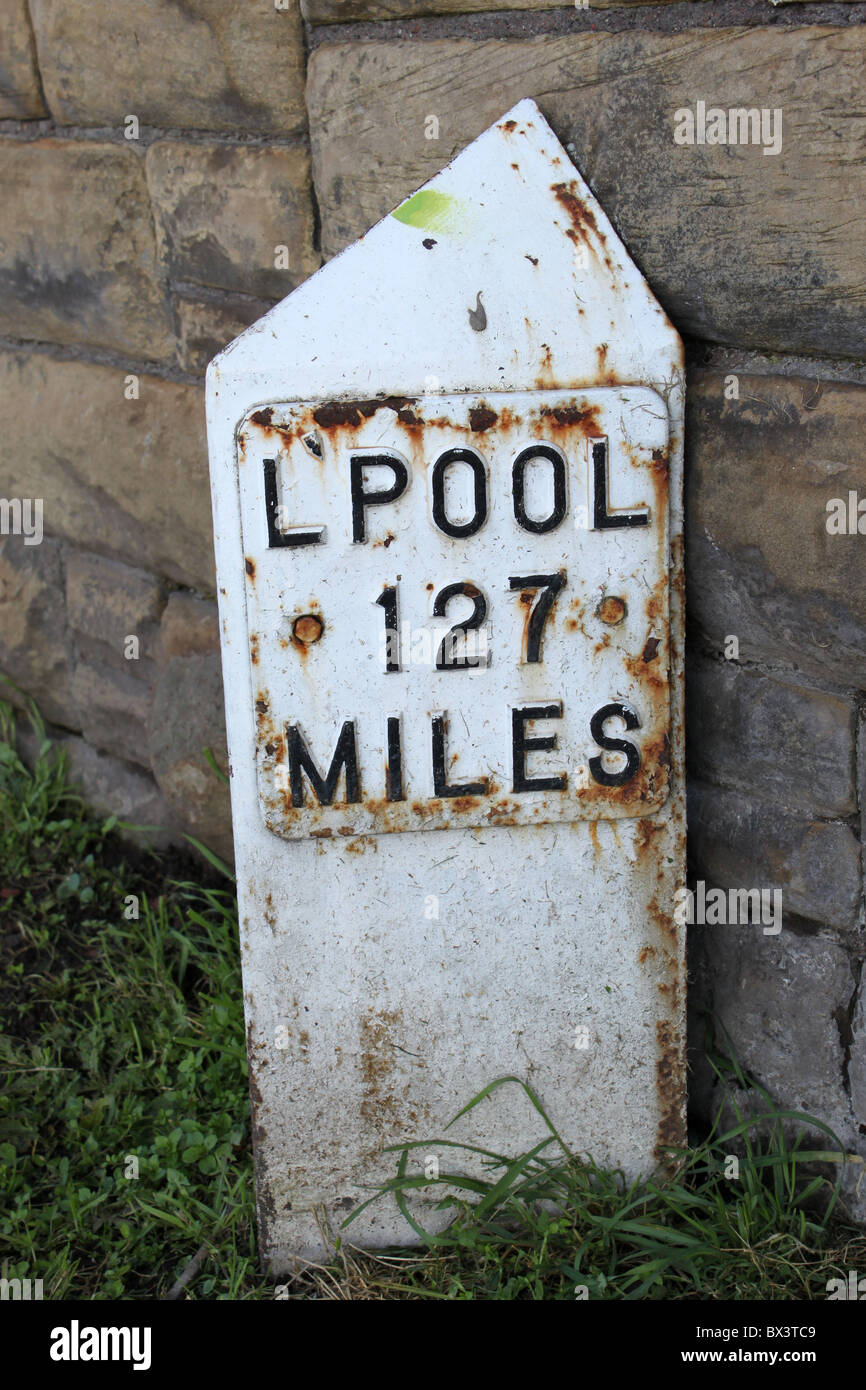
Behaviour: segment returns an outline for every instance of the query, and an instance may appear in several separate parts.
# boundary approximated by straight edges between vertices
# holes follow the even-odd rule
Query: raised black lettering
[[[525,660],[527,664],[541,662],[541,645],[544,625],[557,596],[566,583],[566,574],[564,570],[553,574],[509,577],[509,585],[512,590],[521,590],[521,602],[525,590],[528,600],[530,591],[537,590],[536,599],[530,610],[528,622],[526,626],[526,649]]]
[[[451,537],[458,538],[472,536],[480,530],[487,517],[487,483],[485,466],[479,455],[467,447],[459,447],[446,450],[434,463],[431,481],[433,519],[438,528]],[[447,518],[445,507],[445,479],[448,468],[458,462],[466,463],[473,473],[475,511],[471,519],[464,523],[454,523]]]
[[[278,524],[279,502],[276,475],[276,459],[263,459],[264,477],[264,492],[269,548],[297,547],[322,543],[325,532],[325,526],[299,527],[283,531]]]
[[[525,762],[527,752],[555,750],[557,741],[555,734],[528,737],[524,726],[529,722],[541,719],[558,719],[562,717],[562,702],[556,702],[547,705],[529,706],[512,710],[512,735],[513,789],[514,793],[538,790],[560,791],[565,789],[568,775],[564,773],[543,777],[527,777]]]
[[[432,752],[434,787],[434,796],[450,798],[465,796],[479,796],[488,794],[488,779],[482,777],[479,781],[459,784],[449,784],[446,766],[446,716],[437,715],[432,717]]]
[[[514,461],[512,472],[513,506],[515,518],[522,529],[535,534],[542,534],[552,531],[562,522],[566,512],[566,466],[564,457],[559,450],[550,445],[536,444],[523,449]],[[547,459],[553,466],[554,501],[551,513],[545,518],[538,520],[528,517],[525,506],[525,474],[528,464],[536,458]]]
[[[402,495],[408,485],[409,475],[405,461],[397,453],[359,453],[350,455],[350,484],[352,515],[352,543],[363,543],[366,539],[366,524],[365,513],[367,508],[395,501]],[[365,491],[364,480],[364,468],[378,466],[390,468],[394,476],[394,482],[390,487],[378,490]]]
[[[292,807],[299,808],[305,805],[303,773],[306,773],[320,805],[332,805],[340,774],[345,769],[346,804],[359,802],[361,797],[354,721],[348,720],[343,724],[327,775],[322,778],[297,725],[287,725],[287,747]]]
[[[396,585],[386,585],[380,595],[375,601],[377,605],[383,608],[385,616],[385,667],[386,673],[400,672],[401,668],[398,605],[398,594]]]
[[[469,641],[468,632],[482,633],[482,625],[487,615],[487,602],[483,593],[471,581],[458,581],[446,586],[436,595],[432,611],[434,617],[444,617],[450,600],[458,595],[469,598],[473,604],[473,612],[468,618],[456,624],[444,635],[437,652],[436,669],[441,670],[465,669],[487,665],[486,633]],[[455,649],[462,640],[463,644],[463,654],[456,653]]]
[[[608,441],[605,437],[588,440],[591,449],[593,493],[593,529],[610,529],[641,526],[647,525],[649,520],[649,508],[609,512],[608,483]]]
[[[632,730],[641,726],[637,714],[627,705],[618,702],[605,705],[591,717],[590,729],[594,742],[604,750],[626,754],[626,762],[621,771],[614,773],[607,771],[600,756],[589,759],[590,773],[596,782],[603,786],[612,787],[624,785],[634,776],[640,766],[640,752],[634,744],[627,740],[607,736],[604,732],[604,725],[610,719],[616,717],[622,719],[627,730]]]
[[[387,752],[386,775],[386,797],[389,802],[397,802],[405,799],[403,788],[402,763],[401,726],[399,716],[387,717]]]

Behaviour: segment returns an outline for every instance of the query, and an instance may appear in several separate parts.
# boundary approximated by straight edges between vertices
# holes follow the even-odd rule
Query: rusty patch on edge
[[[398,415],[402,412],[412,416],[412,421],[402,416],[404,423],[411,423],[415,418],[410,408],[416,403],[415,398],[401,397],[385,397],[387,398],[350,401],[333,401],[319,407],[312,412],[314,421],[324,429],[349,426],[356,428],[361,425],[362,419],[370,419],[381,407],[389,408]]]
[[[677,1032],[671,1023],[660,1019],[656,1024],[658,1051],[656,1066],[657,1091],[661,1110],[654,1156],[663,1159],[665,1147],[682,1147],[685,1142],[685,1128],[682,1110],[682,1097],[680,1078],[683,1073],[682,1060],[682,1049]]]

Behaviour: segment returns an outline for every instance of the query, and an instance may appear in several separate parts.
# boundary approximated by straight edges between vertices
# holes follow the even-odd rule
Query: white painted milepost
[[[684,929],[674,921],[674,891],[684,880],[682,514],[683,358],[681,341],[533,101],[521,101],[430,182],[224,350],[208,368],[208,425],[262,1258],[274,1273],[327,1252],[348,1213],[396,1170],[386,1146],[436,1139],[477,1092],[500,1077],[519,1077],[535,1091],[570,1149],[638,1175],[684,1138]],[[459,1120],[446,1136],[514,1156],[546,1137],[546,1127],[520,1086],[509,1082]],[[390,1197],[374,1202],[341,1234],[357,1245],[417,1244],[418,1237]],[[416,1189],[410,1210],[432,1230],[441,1188]],[[429,1173],[434,1144],[410,1151],[408,1172]],[[440,1149],[442,1168],[472,1165]]]

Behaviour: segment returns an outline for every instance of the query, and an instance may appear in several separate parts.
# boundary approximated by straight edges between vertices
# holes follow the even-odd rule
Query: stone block
[[[44,90],[53,116],[61,124],[122,127],[125,114],[136,114],[142,125],[262,134],[295,134],[304,129],[304,50],[301,16],[294,3],[279,11],[273,3],[228,5],[219,0],[136,0],[135,4],[114,6],[107,0],[90,0],[86,6],[57,4],[55,0],[30,0]]]
[[[853,932],[856,926],[860,896],[859,840],[847,824],[789,815],[770,802],[764,802],[742,792],[717,788],[696,781],[689,784],[687,800],[690,848],[698,877],[723,887],[782,889],[784,912],[842,931]]]
[[[700,936],[712,1009],[720,1030],[716,1044],[729,1044],[743,1069],[754,1074],[778,1105],[802,1111],[829,1124],[846,1144],[854,1138],[850,1103],[846,1088],[847,1017],[856,981],[850,959],[839,943],[822,934],[803,936],[784,931],[779,937],[764,937],[759,928],[747,926],[691,927],[691,937]]]
[[[178,361],[180,366],[191,373],[202,374],[210,361],[232,341],[267,312],[272,306],[269,302],[237,296],[224,300],[198,300],[177,295],[174,299],[175,315],[178,327]]]
[[[687,674],[687,746],[690,768],[700,779],[739,789],[786,810],[808,815],[841,818],[856,814],[855,771],[855,707],[849,700],[798,686],[724,660],[714,662],[692,659]]]
[[[25,704],[27,696],[33,697],[44,718],[73,727],[78,726],[73,690],[74,652],[68,628],[64,598],[65,580],[65,548],[62,542],[45,535],[39,545],[28,545],[22,536],[9,535],[0,537],[0,669],[20,690],[0,684],[0,695],[16,704]]]
[[[687,391],[686,446],[686,562],[689,617],[713,649],[721,653],[730,634],[738,639],[740,660],[771,660],[856,690],[866,688],[866,587],[862,584],[864,535],[829,533],[827,503],[854,494],[866,502],[866,462],[862,445],[866,424],[866,387],[775,376],[740,375],[734,380],[714,372],[693,371]]]
[[[170,595],[162,617],[160,640],[160,660],[164,664],[172,659],[219,653],[219,620],[216,602],[202,599],[192,594],[176,590]]]
[[[95,748],[149,769],[150,763],[147,745],[147,724],[149,713],[152,669],[130,661],[125,667],[105,651],[94,650],[92,646],[88,649],[77,648],[73,685],[73,693],[84,738]]]
[[[159,361],[172,357],[175,349],[169,305],[158,260],[142,155],[116,144],[50,139],[31,141],[1,139],[0,144],[0,180],[4,189],[0,207],[0,332],[12,337],[110,349],[132,359]]]
[[[128,636],[138,637],[140,659],[155,660],[160,619],[166,600],[164,583],[149,573],[100,556],[70,549],[67,562],[66,583],[66,601],[69,624],[75,633],[108,646],[120,657],[124,657],[124,649]]]
[[[42,96],[35,58],[35,49],[26,0],[6,0],[0,37],[0,119],[11,119],[25,120],[44,117],[47,113]]]
[[[118,834],[138,845],[160,849],[176,846],[188,847],[171,809],[150,775],[141,768],[95,748],[82,737],[68,734],[57,728],[48,728],[47,733],[55,752],[65,755],[71,785],[79,791],[91,812],[108,817],[114,815],[127,824],[118,826]],[[19,754],[28,767],[34,765],[38,751],[38,741],[32,730],[19,720],[17,739]]]
[[[273,146],[205,145],[162,140],[149,147],[146,160],[148,181],[158,222],[162,252],[173,279],[274,299],[282,298],[319,265],[312,246],[313,226],[309,157],[305,146]]]
[[[66,538],[84,548],[204,591],[214,591],[211,511],[202,389],[143,375],[131,384],[123,369],[54,359],[44,354],[0,352],[0,435],[4,442],[4,484],[10,496],[43,496],[45,532]],[[136,388],[138,399],[125,398]]]
[[[171,657],[161,673],[154,694],[150,720],[149,754],[153,771],[162,792],[189,833],[229,860],[232,855],[232,828],[229,790],[209,765],[203,753],[209,749],[223,771],[228,767],[224,715],[222,675],[219,650]]]

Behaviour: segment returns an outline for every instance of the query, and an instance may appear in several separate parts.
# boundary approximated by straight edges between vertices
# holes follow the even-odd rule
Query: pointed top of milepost
[[[523,99],[469,145],[437,175],[240,336],[213,361],[208,372],[210,391],[237,388],[245,400],[367,398],[381,395],[543,389],[626,383],[662,384],[683,365],[681,341],[596,200],[533,100]]]

